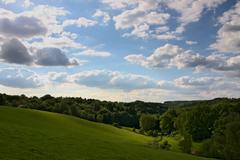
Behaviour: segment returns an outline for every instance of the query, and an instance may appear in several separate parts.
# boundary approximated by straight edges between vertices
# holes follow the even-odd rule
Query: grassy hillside
[[[113,127],[108,125],[86,121],[81,119],[59,114],[34,110],[4,107],[0,107],[0,159],[3,160],[80,160],[156,160],[164,159],[162,160],[171,160],[180,159],[178,160],[204,159],[199,157],[156,149],[151,148],[146,145],[147,142],[151,141],[151,138],[136,134],[126,130]]]

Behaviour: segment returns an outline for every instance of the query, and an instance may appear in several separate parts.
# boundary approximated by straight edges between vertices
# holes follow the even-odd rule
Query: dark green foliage
[[[235,112],[236,113],[232,113],[232,112],[227,115],[226,116],[226,112],[223,114],[215,124],[215,128],[213,136],[211,140],[208,145],[210,149],[208,150],[211,152],[204,152],[206,156],[209,156],[218,158],[222,158],[231,160],[238,159],[240,156],[240,114]]]
[[[166,139],[161,145],[160,143],[160,148],[162,149],[169,150],[171,146]]]
[[[224,156],[227,160],[231,160],[240,159],[240,121],[233,121],[235,122],[231,122],[226,125],[225,136],[225,141]]]
[[[6,103],[5,96],[2,94],[0,94],[0,105],[5,105]]]
[[[153,130],[156,129],[157,125],[157,121],[155,117],[151,115],[147,114],[142,114],[140,118],[140,126],[142,130],[147,131]]]
[[[183,138],[184,139],[180,141],[179,144],[179,145],[181,149],[184,153],[191,153],[192,141],[192,136],[189,134],[185,134]]]
[[[175,131],[174,122],[174,121],[177,116],[176,110],[171,109],[169,110],[163,114],[160,118],[160,126],[162,133],[166,135],[170,134]]]

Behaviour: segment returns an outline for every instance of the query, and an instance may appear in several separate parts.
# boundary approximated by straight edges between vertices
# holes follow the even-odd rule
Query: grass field
[[[146,145],[149,141],[153,140],[151,138],[122,129],[119,129],[108,125],[91,122],[77,118],[60,114],[53,113],[34,110],[5,107],[0,107],[0,160],[176,160],[174,159],[183,160],[205,159],[203,158],[180,153],[151,148]]]

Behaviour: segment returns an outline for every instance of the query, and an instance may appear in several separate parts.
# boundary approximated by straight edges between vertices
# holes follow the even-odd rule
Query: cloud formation
[[[156,49],[150,56],[146,57],[142,55],[129,55],[125,57],[126,60],[132,63],[138,64],[144,66],[144,67],[155,68],[168,68],[175,67],[179,68],[190,67],[196,67],[199,65],[204,65],[205,61],[204,57],[198,54],[196,54],[189,50],[185,50],[176,45],[167,44],[163,46]]]
[[[220,5],[226,1],[227,0],[210,0],[212,1],[206,0],[167,0],[169,1],[164,1],[164,2],[169,8],[174,10],[181,15],[178,18],[179,23],[180,21],[180,25],[176,28],[176,32],[179,33],[181,33],[185,31],[185,26],[189,24],[190,23],[199,21],[203,14],[203,13],[206,9],[210,10],[211,9],[217,8]]]
[[[31,65],[33,62],[33,58],[29,53],[27,49],[19,40],[15,39],[10,39],[12,40],[7,41],[2,45],[0,53],[0,59],[7,63],[13,63],[18,64]]]
[[[1,34],[7,37],[12,37],[27,38],[32,37],[38,35],[44,35],[47,33],[47,29],[40,20],[35,17],[18,16],[11,19],[9,18],[0,18],[0,34]]]
[[[56,48],[45,48],[38,50],[36,53],[36,62],[34,62],[38,65],[45,66],[70,66],[79,65],[78,61],[75,59],[68,59],[66,56],[60,49]]]
[[[124,9],[121,13],[113,17],[113,19],[115,22],[115,28],[118,30],[130,30],[130,32],[125,33],[123,36],[125,37],[134,36],[145,39],[149,38],[164,39],[170,39],[177,38],[171,32],[159,33],[157,32],[157,28],[156,26],[160,27],[165,27],[165,26],[170,18],[170,14],[164,12],[159,10],[160,2],[161,1],[155,0],[150,0],[146,1],[140,0],[132,0],[128,1],[122,0],[115,2],[117,1],[109,0],[102,0],[102,3],[109,5],[112,9]]]
[[[93,16],[94,17],[101,17],[103,21],[104,24],[107,24],[111,19],[110,15],[108,13],[101,10],[97,9]]]
[[[69,59],[60,49],[56,48],[46,48],[40,49],[35,52],[31,54],[29,54],[28,50],[19,40],[15,39],[10,39],[12,40],[7,41],[2,45],[0,53],[0,60],[1,60],[6,63],[12,63],[24,65],[31,65],[50,66],[72,66],[79,65],[79,63],[77,59]]]
[[[212,71],[222,72],[227,75],[235,76],[239,77],[240,73],[240,56],[238,55],[234,55],[228,56],[221,54],[211,54],[208,56],[203,56],[190,50],[186,50],[176,45],[167,44],[165,45],[160,47],[156,49],[155,50],[150,56],[146,57],[140,54],[132,54],[125,57],[125,61],[126,60],[131,63],[140,65],[144,67],[151,68],[171,68],[175,67],[179,69],[187,68],[191,68],[196,70],[200,70],[205,69]]]
[[[84,17],[81,17],[77,19],[69,19],[64,21],[63,23],[63,27],[71,26],[74,25],[78,27],[88,27],[93,26],[97,24],[97,21],[91,20]]]
[[[212,48],[220,52],[233,53],[240,53],[240,2],[237,2],[235,6],[231,9],[225,12],[224,12],[223,16],[219,17],[218,21],[221,26],[217,33],[217,39],[215,43],[211,45],[211,49]]]
[[[78,73],[71,75],[70,80],[76,83],[81,85],[85,85],[89,87],[94,87],[106,89],[114,89],[131,90],[147,88],[153,88],[157,86],[157,83],[153,80],[145,76],[132,74],[125,74],[118,72],[103,70],[94,70],[92,71],[86,71]]]
[[[7,69],[0,69],[0,85],[2,85],[15,88],[37,88],[43,86],[41,78],[35,73],[29,70],[23,69],[5,68]]]

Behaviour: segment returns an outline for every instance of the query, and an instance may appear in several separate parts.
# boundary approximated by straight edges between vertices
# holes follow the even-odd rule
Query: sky
[[[160,102],[172,100],[190,100],[209,99],[220,97],[238,98],[240,94],[240,0],[234,0],[110,0],[0,0],[0,92],[10,94],[24,94],[28,96],[41,96],[48,94],[55,96],[70,96],[113,101],[122,101],[126,102],[138,100],[152,102]]]

